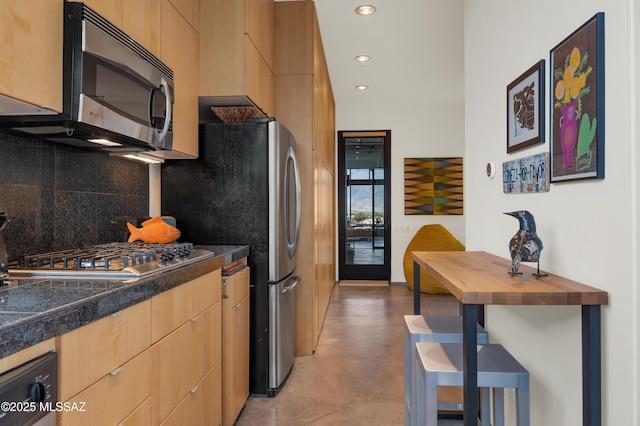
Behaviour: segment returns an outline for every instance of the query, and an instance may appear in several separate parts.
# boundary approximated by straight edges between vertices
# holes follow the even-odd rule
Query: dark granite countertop
[[[9,285],[0,288],[0,359],[40,342],[65,333],[140,302],[249,255],[249,246],[210,245],[198,247],[214,252],[214,256],[167,272],[160,271],[151,275],[133,280],[104,279],[22,278],[8,281]]]

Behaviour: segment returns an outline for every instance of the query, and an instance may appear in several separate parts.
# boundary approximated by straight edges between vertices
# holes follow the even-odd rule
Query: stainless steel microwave
[[[63,72],[63,110],[61,114],[6,115],[0,116],[0,125],[19,131],[40,136],[46,139],[78,146],[97,147],[109,151],[131,151],[170,150],[172,146],[172,118],[174,94],[173,71],[155,56],[121,30],[82,3],[64,2]]]

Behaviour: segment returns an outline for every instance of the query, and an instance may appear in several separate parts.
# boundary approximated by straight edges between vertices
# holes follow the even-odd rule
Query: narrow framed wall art
[[[507,86],[507,154],[530,146],[544,142],[545,90],[545,61],[541,60],[526,71],[515,80]]]

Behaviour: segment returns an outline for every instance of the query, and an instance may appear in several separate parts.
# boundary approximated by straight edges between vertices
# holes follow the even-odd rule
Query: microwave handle
[[[171,123],[172,117],[172,102],[170,88],[167,82],[164,78],[160,78],[160,86],[164,87],[165,96],[166,102],[166,115],[163,127],[159,135],[159,140],[163,141],[167,134]]]

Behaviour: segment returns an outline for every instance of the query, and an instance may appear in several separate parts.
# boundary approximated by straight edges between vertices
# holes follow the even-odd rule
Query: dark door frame
[[[338,222],[339,280],[389,280],[391,273],[391,145],[391,130],[380,130],[378,131],[338,131],[338,168],[337,172],[338,192]],[[346,235],[345,228],[346,206],[346,170],[345,139],[352,137],[384,137],[383,153],[384,159],[384,224],[383,228],[384,248],[384,261],[383,265],[357,264],[346,264]]]

